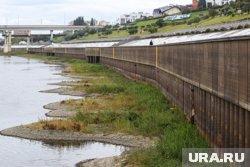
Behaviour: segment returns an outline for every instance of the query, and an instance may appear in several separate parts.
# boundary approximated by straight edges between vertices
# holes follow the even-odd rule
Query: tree
[[[221,13],[224,15],[232,15],[233,14],[233,10],[231,6],[227,4],[228,5],[223,6],[222,10],[221,8]]]
[[[250,11],[250,0],[243,0],[245,1],[241,3],[243,3],[243,9],[242,7],[243,12],[247,12],[249,15]]]
[[[131,35],[138,33],[138,29],[136,28],[131,28],[133,29],[128,29],[128,33]]]
[[[198,5],[199,8],[204,9],[205,9],[207,5],[206,4],[206,0],[199,0]]]
[[[163,27],[165,24],[164,25],[164,20],[162,19],[158,19],[160,20],[157,20],[155,24],[159,27]]]
[[[193,18],[188,21],[187,22],[188,25],[190,25],[194,23],[198,23],[202,20],[198,17],[194,17],[196,18]]]
[[[201,21],[200,17],[197,17],[193,18],[193,23],[199,23]]]
[[[112,30],[110,29],[108,29],[102,34],[107,35],[112,34]]]
[[[64,38],[65,41],[68,41],[73,39],[72,36],[74,35],[70,34],[67,34]]]
[[[97,33],[97,30],[95,29],[90,29],[89,32],[89,34],[93,34]]]
[[[250,0],[237,0],[235,6],[239,9],[240,9],[244,12],[250,13]]]
[[[85,20],[84,22],[84,17],[78,16],[80,17],[78,17],[73,21],[73,25],[78,26],[82,25],[86,25]]]
[[[129,26],[128,28],[128,32],[130,35],[138,33],[138,26]]]
[[[113,26],[109,25],[107,26],[106,26],[102,28],[101,28],[97,30],[103,34],[103,35],[107,35],[112,34],[112,27]]]
[[[95,19],[91,18],[90,26],[94,26],[95,24],[94,20]]]

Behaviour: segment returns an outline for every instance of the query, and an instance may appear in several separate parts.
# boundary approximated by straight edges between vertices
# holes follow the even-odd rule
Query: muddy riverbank
[[[136,136],[119,133],[109,134],[99,133],[89,134],[80,132],[66,131],[53,130],[33,129],[28,126],[24,125],[25,126],[18,126],[11,128],[6,129],[1,131],[0,134],[4,136],[8,136],[21,138],[40,141],[51,141],[55,142],[60,141],[70,141],[87,142],[91,141],[96,142],[106,143],[128,147],[132,149],[139,148],[146,148],[150,147],[156,143],[158,139],[154,138],[153,139],[141,136]],[[45,62],[49,64],[54,64],[61,65],[64,69],[62,73],[58,73],[58,75],[66,76],[72,78],[72,81],[64,81],[59,83],[51,84],[49,85],[55,85],[60,86],[59,88],[49,89],[51,90],[39,91],[45,93],[53,93],[63,95],[77,96],[83,99],[86,97],[96,98],[102,95],[98,93],[93,93],[89,94],[84,91],[74,90],[73,88],[74,86],[89,87],[93,85],[91,83],[81,82],[76,81],[82,79],[91,79],[99,77],[83,76],[77,76],[70,74],[71,69],[69,65],[65,63],[53,62],[49,62]],[[49,117],[60,118],[67,118],[72,117],[76,114],[76,110],[69,110],[61,101],[59,102],[51,103],[44,106],[45,109],[52,110],[45,115]],[[84,166],[103,166],[104,163],[107,166],[116,166],[117,164],[121,164],[121,161],[117,161],[120,159],[124,159],[124,154],[123,156],[97,159],[93,159],[81,162],[77,165]]]
[[[32,129],[26,126],[16,126],[18,127],[9,128],[1,131],[0,134],[6,136],[17,137],[27,139],[45,141],[47,140],[52,141],[74,141],[83,142],[90,141],[107,143],[116,145],[120,145],[133,148],[139,147],[143,148],[147,148],[155,144],[156,140],[155,140],[141,136],[136,136],[121,134],[89,134],[78,132],[61,131],[57,130],[46,130]]]
[[[76,97],[61,95],[55,93],[51,94],[38,92],[41,90],[48,90],[58,87],[49,83],[63,82],[67,82],[70,78],[54,74],[60,74],[62,70],[62,66],[38,60],[13,56],[0,56],[1,87],[0,96],[0,130],[21,125],[25,125],[43,119],[47,119],[44,114],[49,111],[43,109],[43,105],[56,101],[61,101],[65,99],[71,99]],[[29,167],[52,167],[59,166],[72,167],[78,162],[88,159],[99,158],[110,156],[115,156],[119,155],[127,149],[126,147],[98,142],[82,142],[76,143],[74,142],[46,141],[26,140],[19,138],[0,135],[0,144],[1,166],[5,166],[18,167],[22,166]]]

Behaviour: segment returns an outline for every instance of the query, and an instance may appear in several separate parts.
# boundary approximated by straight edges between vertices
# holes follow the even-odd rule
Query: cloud
[[[192,0],[173,0],[171,1],[161,0],[100,0],[39,0],[1,0],[0,13],[1,18],[0,20],[0,24],[17,24],[19,19],[19,24],[41,24],[41,22],[48,24],[62,24],[67,23],[72,20],[78,16],[84,16],[86,19],[95,18],[99,20],[102,19],[110,21],[115,21],[121,14],[133,12],[139,12],[139,11],[152,13],[153,9],[159,7],[170,4],[191,4]]]

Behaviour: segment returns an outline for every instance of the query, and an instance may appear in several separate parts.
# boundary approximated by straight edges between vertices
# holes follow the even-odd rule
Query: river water
[[[43,106],[49,103],[71,98],[70,96],[63,96],[56,94],[39,93],[40,90],[46,90],[56,88],[56,86],[48,85],[49,84],[69,79],[62,76],[54,74],[61,72],[61,67],[57,65],[45,64],[42,61],[12,56],[13,57],[5,56],[0,56],[0,130],[11,127],[34,122],[45,118],[44,114],[49,111],[43,109]],[[120,155],[126,148],[119,146],[95,142],[79,143],[47,143],[16,138],[0,136],[0,167],[67,167],[74,166],[77,162],[88,159],[93,158],[109,157],[110,156]]]

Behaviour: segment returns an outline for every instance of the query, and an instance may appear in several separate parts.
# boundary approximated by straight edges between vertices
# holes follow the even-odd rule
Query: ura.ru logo
[[[210,154],[206,153],[189,153],[189,162],[194,163],[227,163],[231,163],[235,162],[237,163],[241,163],[245,161],[245,154],[243,153],[225,153],[220,156],[219,157],[218,153],[214,153]]]

